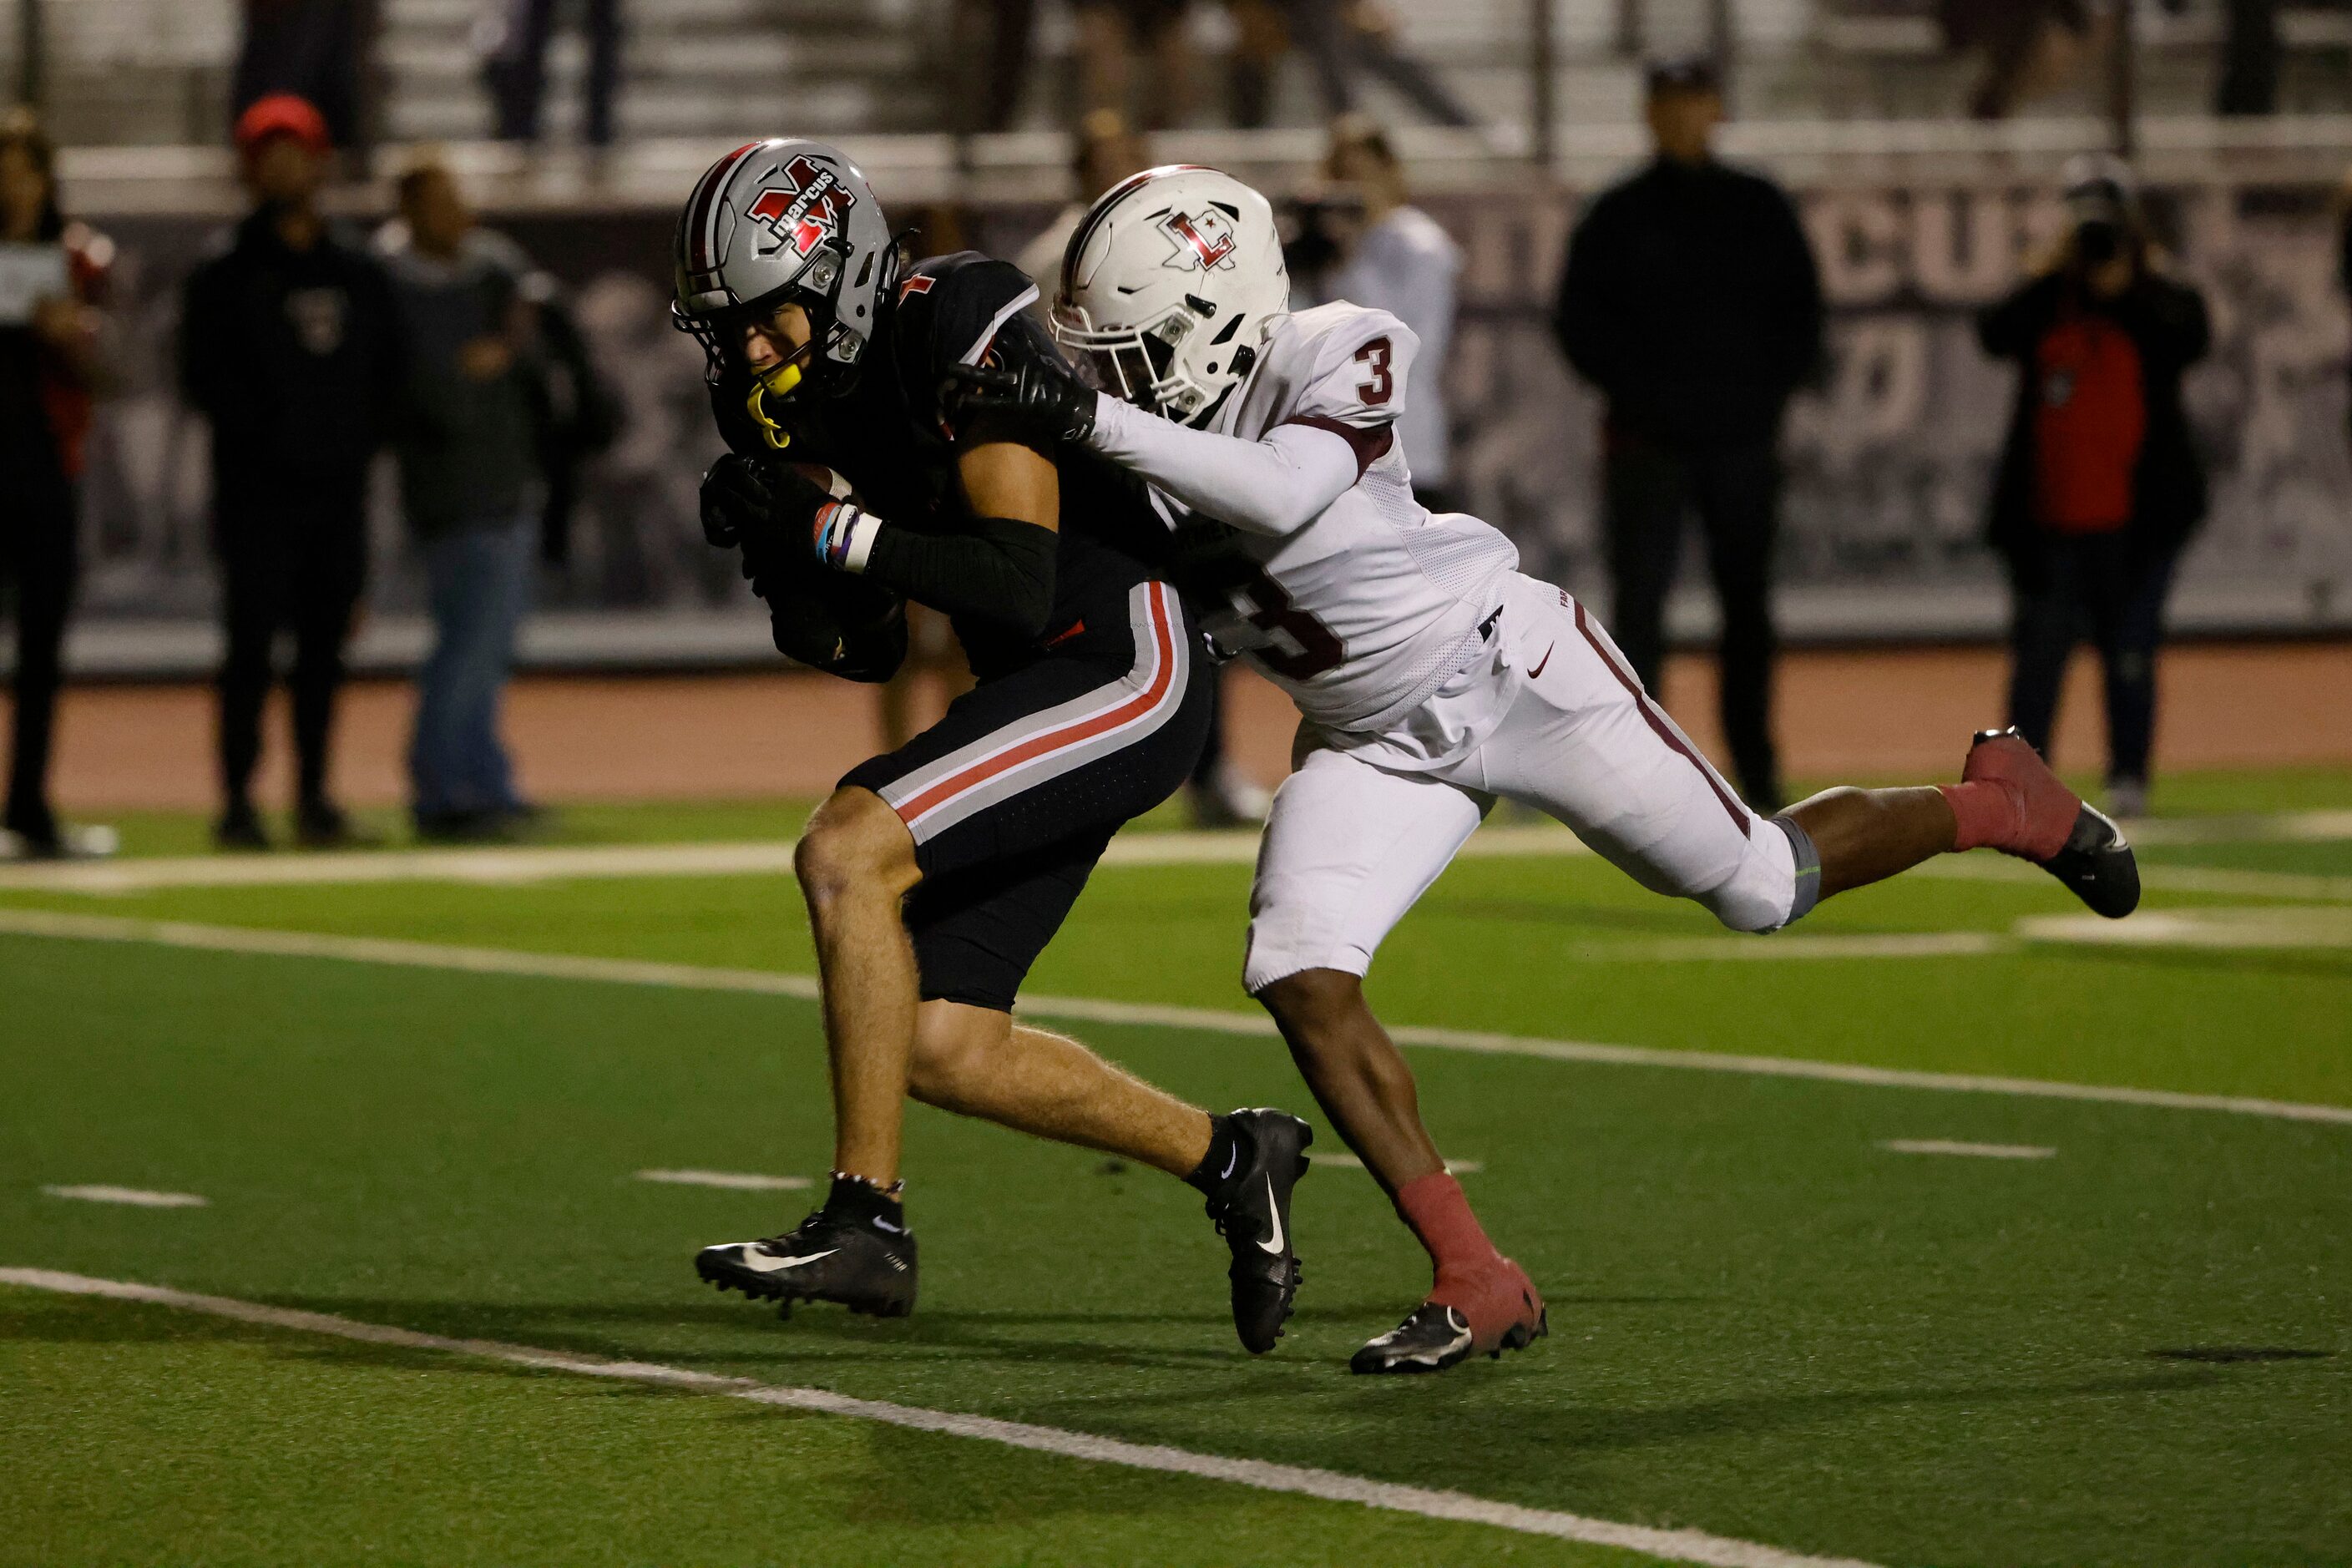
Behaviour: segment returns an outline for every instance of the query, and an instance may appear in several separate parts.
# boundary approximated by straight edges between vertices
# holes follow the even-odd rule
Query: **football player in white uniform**
[[[1751,812],[1639,684],[1604,630],[1566,591],[1520,574],[1512,543],[1475,517],[1431,514],[1415,502],[1394,425],[1410,391],[1417,342],[1394,316],[1340,301],[1293,313],[1271,206],[1258,192],[1215,170],[1171,166],[1136,175],[1100,198],[1069,241],[1055,316],[1057,337],[1092,367],[1099,391],[1043,360],[962,374],[967,399],[1037,433],[1087,447],[1148,480],[1186,569],[1178,576],[1221,649],[1247,657],[1284,687],[1304,715],[1294,761],[1265,832],[1253,894],[1244,984],[1274,1015],[1316,1097],[1432,1255],[1435,1281],[1421,1307],[1353,1358],[1357,1372],[1435,1372],[1475,1353],[1524,1346],[1547,1327],[1540,1294],[1485,1235],[1419,1118],[1412,1074],[1365,1003],[1360,984],[1382,938],[1439,874],[1498,797],[1542,809],[1649,889],[1698,900],[1729,928],[1765,933],[1797,921],[1821,898],[1888,877],[1933,856],[1987,846],[2043,864],[2099,913],[2120,917],[2137,903],[2137,864],[2115,825],[2068,792],[2027,743],[2009,731],[1977,736],[1959,784],[1890,790],[1831,789],[1769,819]]]

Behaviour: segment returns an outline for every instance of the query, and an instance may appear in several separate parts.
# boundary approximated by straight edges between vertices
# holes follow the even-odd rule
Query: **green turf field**
[[[1375,998],[1396,1024],[1725,1056],[2269,1100],[2270,1113],[1433,1047],[1413,1049],[1425,1111],[1495,1234],[1549,1291],[1554,1334],[1529,1352],[1427,1380],[1351,1380],[1346,1353],[1395,1321],[1426,1280],[1421,1256],[1362,1172],[1319,1168],[1300,1189],[1301,1314],[1275,1356],[1246,1359],[1225,1321],[1223,1247],[1177,1183],[918,1109],[910,1119],[910,1210],[925,1248],[921,1310],[888,1325],[805,1307],[790,1324],[693,1281],[694,1247],[789,1226],[805,1195],[641,1182],[648,1168],[819,1176],[829,1129],[814,1008],[730,972],[810,969],[797,898],[777,877],[661,875],[0,892],[0,1264],[190,1290],[416,1331],[622,1360],[1465,1494],[1591,1521],[1699,1530],[1759,1566],[1762,1548],[1876,1564],[2352,1563],[2352,841],[2284,842],[2260,826],[2149,850],[2149,909],[2178,939],[2126,947],[2074,942],[2056,885],[1999,874],[1913,879],[1843,899],[1770,942],[1718,935],[1702,913],[1649,899],[1591,858],[1506,857],[1459,863],[1382,954]],[[1648,1559],[1574,1541],[1023,1450],[990,1441],[141,1305],[0,1286],[0,1563],[1632,1563]],[[1044,995],[1235,1012],[1245,864],[1106,867],[1034,982]],[[1068,1026],[1137,1070],[1206,1104],[1308,1104],[1277,1047],[1259,1034],[1146,1020]],[[575,812],[562,838],[585,846],[788,835],[790,808],[737,805]],[[2208,813],[2343,809],[2352,779],[2307,774],[2181,781],[2168,798]],[[460,954],[337,946],[354,938],[686,966],[619,977],[465,972]],[[202,1195],[205,1207],[141,1208],[48,1195],[78,1183]],[[308,934],[314,952],[218,952],[220,927]],[[130,824],[132,851],[192,847],[188,822]],[[2034,1157],[1891,1152],[1894,1140],[1991,1145]],[[100,921],[73,937],[27,933],[50,915]]]

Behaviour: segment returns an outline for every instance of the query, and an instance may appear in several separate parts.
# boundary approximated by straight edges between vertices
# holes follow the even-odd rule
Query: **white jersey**
[[[1246,562],[1220,584],[1225,605],[1200,605],[1202,623],[1222,652],[1244,654],[1284,688],[1307,719],[1327,731],[1370,740],[1422,706],[1444,682],[1479,658],[1517,562],[1517,549],[1495,528],[1467,514],[1431,514],[1414,500],[1407,458],[1394,429],[1407,397],[1419,340],[1400,320],[1387,312],[1337,300],[1277,321],[1251,374],[1208,426],[1213,433],[1255,443],[1285,424],[1328,430],[1347,440],[1358,457],[1357,482],[1305,526],[1279,536],[1234,530],[1227,545]],[[1154,503],[1174,527],[1191,521],[1189,510],[1155,488]]]

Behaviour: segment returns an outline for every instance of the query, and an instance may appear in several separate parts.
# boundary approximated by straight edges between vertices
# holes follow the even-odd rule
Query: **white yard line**
[[[486,1340],[462,1340],[260,1303],[37,1268],[0,1268],[0,1283],[60,1294],[148,1303],[268,1327],[406,1349],[444,1352],[542,1371],[615,1380],[957,1436],[1087,1461],[1219,1481],[1252,1488],[1631,1551],[1711,1568],[1873,1568],[1855,1560],[1818,1557],[1694,1530],[1664,1530],[1489,1500],[1465,1493],[1407,1486],[1328,1470],[1208,1454],[973,1415],[861,1399],[820,1389],[776,1385],[653,1363],[618,1361]]]
[[[48,1195],[68,1199],[155,1208],[185,1208],[208,1206],[208,1199],[196,1194],[143,1190],[104,1184],[75,1184],[71,1185],[46,1185],[41,1190]]]
[[[787,840],[728,843],[432,849],[0,864],[0,889],[119,895],[178,888],[369,884],[415,881],[519,884],[561,879],[790,875],[794,845]],[[2143,884],[2154,890],[2352,902],[2352,878],[2211,868],[2152,865],[2143,868]],[[2150,845],[2305,840],[2352,837],[2352,813],[2308,813],[2273,817],[2162,820],[2135,827]],[[1105,866],[1250,865],[1256,859],[1257,837],[1250,832],[1127,833],[1113,839],[1102,860]],[[1591,852],[1567,829],[1548,823],[1486,828],[1472,837],[1460,857],[1472,859],[1590,856]],[[1933,860],[1911,873],[1948,879],[2035,881],[2044,873],[2013,858],[1986,853]]]
[[[636,1180],[648,1183],[702,1186],[724,1189],[759,1191],[810,1189],[814,1184],[812,1178],[686,1169],[675,1170],[642,1170],[634,1173]]]
[[[2149,846],[2200,845],[2250,842],[2313,842],[2352,839],[2352,810],[2314,811],[2132,820],[2124,826],[2130,841]]]
[[[2109,946],[2183,947],[2215,950],[2352,950],[2352,910],[2330,906],[2266,905],[2248,908],[2189,908],[2144,910],[2125,921],[2110,921],[2087,914],[2028,917],[2016,922],[2016,934],[2030,941]]]
[[[2058,1152],[2055,1148],[2044,1146],[2000,1144],[1944,1140],[1885,1140],[1876,1146],[1886,1152],[1905,1154],[1940,1155],[2011,1160],[2038,1160],[2053,1158]]]
[[[1311,1153],[1307,1157],[1315,1165],[1346,1169],[1360,1170],[1367,1169],[1360,1158],[1349,1153]],[[1483,1161],[1446,1159],[1444,1163],[1444,1172],[1454,1176],[1482,1173],[1485,1167]]]
[[[485,973],[817,998],[814,976],[655,963],[35,910],[0,909],[0,934],[133,943],[285,957],[329,959]],[[1571,1062],[1813,1079],[1874,1087],[1990,1094],[2233,1113],[2284,1120],[2352,1125],[2352,1107],[1994,1076],[1889,1068],[1855,1064],[1570,1041],[1492,1032],[1404,1025],[1389,1029],[1400,1046]],[[1029,994],[1020,1005],[1025,1016],[1268,1037],[1277,1033],[1264,1013]]]

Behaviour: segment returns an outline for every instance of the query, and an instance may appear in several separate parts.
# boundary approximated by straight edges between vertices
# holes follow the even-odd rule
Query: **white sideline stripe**
[[[197,1194],[142,1190],[106,1184],[75,1184],[71,1185],[45,1185],[41,1190],[48,1195],[68,1199],[156,1208],[183,1208],[208,1206],[208,1199]]]
[[[2125,824],[2126,836],[2134,843],[2154,846],[2190,846],[2249,842],[2316,842],[2352,838],[2352,810],[2318,810],[2269,814],[2252,814],[2195,817],[2135,819]]]
[[[2094,915],[2039,916],[2018,921],[2016,934],[2030,941],[2112,946],[2175,946],[2218,950],[2322,950],[2352,948],[2352,910],[2332,907],[2271,905],[2247,908],[2200,908],[2143,911],[2126,921],[2109,921]]]
[[[2143,888],[2153,891],[2352,903],[2352,878],[2218,868],[2142,863],[2139,868]],[[2011,857],[1979,850],[1964,855],[1940,856],[1908,869],[1902,876],[1971,881],[2045,882],[2049,874],[2040,868]]]
[[[0,864],[0,890],[121,895],[168,889],[269,886],[358,885],[416,881],[448,881],[485,885],[522,884],[564,879],[790,875],[795,844],[772,840],[731,843],[357,851],[263,857],[213,856],[103,861]],[[2145,864],[2142,885],[2157,891],[2352,902],[2352,877]],[[1255,864],[1257,835],[1232,830],[1124,834],[1113,839],[1100,863],[1112,867]],[[1456,858],[1471,859],[1590,856],[1592,852],[1563,826],[1538,824],[1486,828],[1474,834]],[[2037,883],[2046,874],[2027,863],[1989,853],[1935,858],[1906,874],[1945,879]],[[2259,841],[2265,836],[2242,829],[2247,818],[2231,818],[2241,828],[2198,837],[2187,821],[2144,841],[2183,844]],[[2351,814],[2305,814],[2326,823]],[[2295,839],[2293,829],[2275,837]]]
[[[1818,960],[1906,959],[1984,956],[2016,952],[2021,943],[2002,933],[1978,931],[1929,931],[1926,932],[1774,934],[1769,941],[1737,935],[1640,940],[1603,940],[1580,945],[1565,956],[1586,962],[1780,962]]]
[[[614,1361],[491,1341],[456,1339],[308,1311],[38,1268],[0,1268],[0,1283],[62,1294],[154,1304],[265,1326],[407,1349],[435,1351],[548,1371],[635,1383],[949,1435],[1084,1460],[1226,1482],[1253,1488],[1632,1551],[1712,1568],[1874,1568],[1854,1560],[1817,1557],[1694,1530],[1663,1530],[1510,1504],[1462,1493],[1389,1483],[1328,1470],[1147,1445],[1053,1427],[852,1397],[819,1389],[776,1385],[646,1363]]]
[[[685,1169],[681,1170],[642,1170],[634,1173],[636,1180],[648,1183],[695,1185],[734,1190],[805,1190],[814,1185],[811,1178]]]
[[[1366,1168],[1362,1161],[1355,1155],[1347,1153],[1310,1153],[1307,1157],[1312,1164],[1338,1168],[1361,1170]],[[1448,1159],[1443,1162],[1445,1173],[1456,1175],[1479,1173],[1486,1168],[1483,1161]]]
[[[814,976],[621,960],[0,908],[0,934],[142,943],[271,956],[331,959],[466,972],[817,999],[820,990]],[[1815,1079],[1875,1087],[1994,1094],[2243,1114],[2283,1120],[2352,1125],[2352,1107],[1985,1075],[1958,1074],[1791,1058],[1601,1044],[1421,1026],[1395,1026],[1389,1034],[1401,1046],[1563,1061]],[[1031,994],[1019,1005],[1023,1016],[1270,1037],[1278,1032],[1264,1013]]]
[[[1958,1141],[1933,1140],[1888,1140],[1880,1142],[1877,1147],[1890,1152],[1911,1154],[1964,1156],[2011,1160],[2037,1160],[2053,1158],[2058,1152],[2054,1147],[1986,1143]]]

